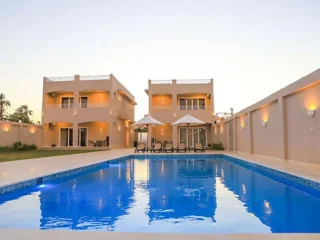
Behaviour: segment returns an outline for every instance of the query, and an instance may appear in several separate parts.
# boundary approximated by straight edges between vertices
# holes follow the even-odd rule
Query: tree
[[[24,123],[33,123],[31,119],[29,117],[33,115],[33,111],[28,109],[28,107],[27,105],[23,105],[16,109],[14,113],[9,115],[8,120],[14,122],[20,122],[20,121]]]
[[[11,105],[10,101],[6,99],[5,95],[2,92],[0,95],[0,120],[5,120],[6,109],[11,106]]]

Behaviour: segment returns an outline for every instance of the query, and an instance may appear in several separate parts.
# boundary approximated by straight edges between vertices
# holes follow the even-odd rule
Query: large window
[[[72,97],[62,97],[61,102],[61,108],[73,108],[74,98]]]
[[[183,127],[179,129],[179,141],[182,143],[186,143],[187,146],[194,147],[194,144],[198,142],[202,143],[203,146],[206,146],[207,133],[206,128],[202,127],[193,127],[189,128],[189,132],[187,135],[187,128]]]
[[[88,104],[88,97],[80,97],[79,99],[81,109],[82,108],[87,108]]]
[[[179,109],[182,110],[199,110],[197,109],[205,110],[205,99],[203,98],[182,98],[180,99],[179,100]]]
[[[74,98],[72,97],[62,97],[61,100],[61,108],[73,108],[74,106]],[[81,108],[87,108],[88,106],[88,97],[84,96],[86,97],[79,97],[79,103]]]

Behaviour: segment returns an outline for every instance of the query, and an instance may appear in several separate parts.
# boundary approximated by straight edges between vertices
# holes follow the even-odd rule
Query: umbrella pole
[[[189,132],[189,125],[190,125],[188,122],[187,127],[188,125],[187,130],[188,134],[187,132],[188,139],[188,143],[189,153],[190,151],[190,145]]]
[[[147,154],[149,149],[148,145],[149,131],[149,124],[147,124]]]

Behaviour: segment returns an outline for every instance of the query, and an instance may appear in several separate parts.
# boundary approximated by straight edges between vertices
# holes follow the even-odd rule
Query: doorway
[[[63,146],[68,147],[73,146],[73,128],[60,128],[60,146]],[[78,131],[78,146],[87,146],[88,144],[88,128],[79,128]]]

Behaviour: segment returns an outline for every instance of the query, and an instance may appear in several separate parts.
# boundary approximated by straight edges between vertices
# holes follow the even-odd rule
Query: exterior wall
[[[24,144],[34,144],[38,146],[39,148],[42,144],[42,139],[43,127],[40,125],[29,124],[19,123],[0,121],[0,146],[10,146],[14,143],[18,141],[22,142]]]
[[[295,94],[289,96],[285,98],[285,104],[287,123],[287,148],[288,158],[293,160],[297,160],[309,162],[314,163],[320,163],[320,149],[319,145],[320,141],[320,112],[317,111],[313,118],[309,117],[307,113],[307,109],[312,108],[318,108],[320,103],[320,82],[312,87],[303,90]]]
[[[170,124],[166,124],[163,126],[157,127],[153,127],[152,130],[152,137],[155,137],[157,140],[162,142],[165,141],[169,142],[172,141],[173,137],[172,136],[173,128]]]
[[[281,144],[279,136],[280,125],[280,121],[278,113],[278,104],[279,103],[275,102],[260,109],[252,112],[252,127],[253,131],[252,134],[253,150],[256,154],[277,157],[282,158]],[[247,147],[246,149],[249,153],[249,143],[251,139],[247,138]],[[267,121],[267,125],[265,126],[262,125],[262,121]]]
[[[236,119],[236,138],[237,150],[240,152],[249,152],[250,150],[250,140],[248,124],[248,115],[246,114]]]
[[[319,112],[320,98],[320,69],[284,88],[255,104],[226,119],[224,126],[227,130],[226,139],[227,149],[234,151],[244,152],[304,162],[320,164],[320,150],[319,146],[320,138],[320,116]],[[315,110],[315,116],[309,116],[310,110]],[[232,124],[234,128],[231,134],[229,128]],[[243,123],[244,127],[240,130]],[[229,146],[233,144],[234,148]]]
[[[95,141],[98,140],[105,140],[108,135],[110,139],[110,147],[120,147],[133,145],[133,138],[130,130],[128,130],[134,121],[134,107],[135,103],[133,95],[112,75],[108,76],[87,76],[83,77],[76,74],[74,77],[70,77],[59,79],[45,77],[43,83],[43,114],[42,121],[44,124],[44,137],[45,139],[44,146],[50,146],[53,144],[60,145],[59,140],[60,130],[57,128],[65,126],[72,127],[74,130],[73,138],[74,146],[77,146],[78,132],[79,127],[87,126],[94,129],[98,129],[98,131],[89,133],[89,140]],[[68,108],[61,108],[61,96],[74,97],[74,103],[72,107]],[[86,108],[80,106],[78,99],[82,96],[87,96],[89,101]],[[101,134],[100,127],[101,123],[106,124]],[[102,133],[105,136],[101,139],[98,139]],[[54,126],[48,123],[54,123]]]

